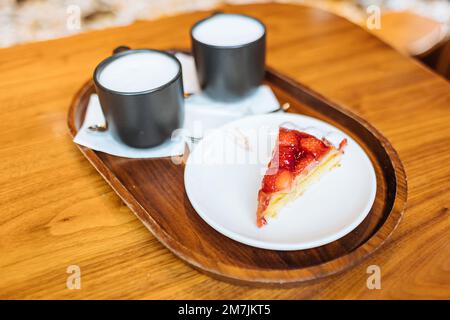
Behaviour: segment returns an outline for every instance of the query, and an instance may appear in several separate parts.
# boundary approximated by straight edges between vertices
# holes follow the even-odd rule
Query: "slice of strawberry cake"
[[[278,139],[275,147],[260,189],[258,195],[257,222],[258,227],[264,226],[267,222],[267,217],[273,217],[288,203],[302,195],[309,185],[318,180],[323,174],[339,164],[341,156],[347,143],[347,139],[343,139],[337,148],[324,138],[319,139],[307,133],[296,130],[279,127]]]

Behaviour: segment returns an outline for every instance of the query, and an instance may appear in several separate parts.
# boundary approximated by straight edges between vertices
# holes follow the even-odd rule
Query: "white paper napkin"
[[[104,152],[112,155],[130,158],[147,158],[166,157],[182,155],[184,150],[184,143],[181,137],[166,142],[156,147],[146,149],[142,148],[135,148],[128,146],[114,138],[109,131],[100,132],[98,131],[93,131],[88,128],[91,126],[101,126],[105,124],[105,120],[97,94],[92,94],[89,101],[84,121],[82,126],[75,137],[74,142],[94,150]]]
[[[195,62],[193,56],[182,53],[176,53],[175,56],[179,61],[182,67],[183,82],[184,92],[191,94],[198,93],[201,91],[199,83],[197,76]]]
[[[74,139],[76,143],[95,150],[118,156],[130,158],[149,158],[178,156],[183,154],[186,141],[192,147],[192,138],[201,138],[210,131],[226,123],[248,115],[266,113],[279,109],[279,103],[269,86],[262,85],[249,96],[237,102],[229,103],[224,103],[213,100],[200,92],[193,58],[185,54],[176,54],[182,64],[183,74],[183,84],[186,92],[195,94],[185,99],[185,116],[182,130],[176,136],[159,146],[146,149],[132,148],[117,140],[107,131],[101,132],[89,130],[91,126],[101,126],[105,124],[105,120],[97,94],[92,94],[89,101],[84,122]]]
[[[238,102],[230,103],[225,103],[214,101],[208,97],[202,94],[195,95],[188,97],[185,101],[185,117],[184,128],[189,135],[193,137],[201,137],[210,130],[218,127],[226,123],[248,115],[266,113],[279,109],[279,103],[269,86],[262,85],[250,96]]]

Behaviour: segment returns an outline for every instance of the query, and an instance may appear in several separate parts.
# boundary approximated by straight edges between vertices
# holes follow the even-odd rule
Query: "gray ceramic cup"
[[[102,61],[95,69],[93,76],[95,86],[107,124],[107,128],[115,138],[132,147],[141,148],[145,148],[157,146],[170,139],[174,130],[181,127],[183,118],[183,107],[184,103],[182,77],[182,70],[180,62],[172,55],[163,51],[148,49],[141,49],[131,50],[127,47],[120,47],[115,50],[113,55]],[[135,92],[121,92],[112,90],[105,87],[99,80],[100,75],[104,68],[110,63],[126,55],[130,55],[141,52],[156,52],[170,57],[178,65],[178,73],[169,81],[158,87],[143,91]]]
[[[193,32],[197,26],[209,19],[213,18],[217,14],[223,14],[219,12],[205,19],[199,21],[192,26],[190,34],[191,35],[192,51],[195,61],[198,76],[201,88],[207,95],[216,100],[228,102],[240,99],[248,95],[261,84],[264,78],[265,70],[266,36],[266,29],[264,24],[259,20],[249,16],[237,14],[232,14],[252,19],[260,24],[263,28],[263,33],[257,40],[243,44],[229,46],[223,45],[213,45],[202,42],[195,38]]]

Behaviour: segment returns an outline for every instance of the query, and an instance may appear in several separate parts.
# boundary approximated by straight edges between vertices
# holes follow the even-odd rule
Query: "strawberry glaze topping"
[[[318,139],[311,135],[295,130],[287,129],[281,127],[279,130],[278,142],[272,159],[268,167],[274,169],[270,175],[266,174],[263,181],[261,190],[266,193],[271,193],[289,188],[294,178],[299,174],[311,163],[318,160],[332,148],[328,143]]]

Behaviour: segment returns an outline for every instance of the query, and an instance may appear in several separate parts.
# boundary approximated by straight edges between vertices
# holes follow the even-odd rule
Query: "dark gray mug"
[[[251,42],[243,44],[230,46],[218,45],[213,45],[201,42],[194,37],[193,30],[203,22],[214,17],[218,14],[223,13],[217,13],[209,17],[199,21],[191,27],[191,33],[192,50],[196,65],[197,73],[202,90],[209,96],[214,99],[224,101],[233,101],[244,97],[249,94],[261,84],[264,78],[265,70],[266,34],[266,29],[264,24],[259,20],[249,16],[237,14],[232,15],[243,16],[255,20],[263,27],[263,32],[262,36]]]
[[[140,148],[144,148],[157,146],[170,139],[173,131],[181,127],[183,118],[183,107],[184,103],[181,65],[177,59],[171,54],[161,51],[149,49],[141,49],[131,50],[127,47],[122,46],[114,50],[114,54],[101,62],[96,68],[93,75],[94,83],[107,124],[107,129],[111,132],[114,137],[130,146]],[[121,92],[109,89],[100,82],[99,78],[104,68],[112,62],[125,56],[144,52],[160,53],[169,57],[178,65],[178,73],[169,81],[157,87],[143,91],[133,92]]]

